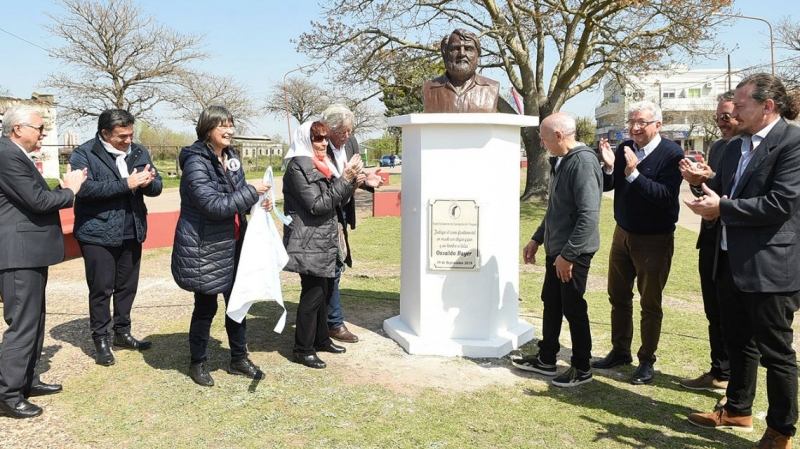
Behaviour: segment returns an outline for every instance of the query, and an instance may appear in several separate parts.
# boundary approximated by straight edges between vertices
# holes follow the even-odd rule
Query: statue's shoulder
[[[495,88],[499,88],[499,82],[476,73],[475,76],[475,80],[476,84],[489,86]]]
[[[444,73],[443,75],[428,81],[424,83],[423,87],[424,91],[434,87],[440,87],[445,85],[447,81],[446,75]]]

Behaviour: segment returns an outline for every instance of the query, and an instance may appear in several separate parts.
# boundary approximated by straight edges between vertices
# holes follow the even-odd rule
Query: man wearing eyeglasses
[[[722,331],[719,301],[714,273],[715,257],[719,220],[711,221],[702,220],[697,243],[699,254],[698,266],[705,314],[709,323],[708,330],[710,348],[711,370],[693,379],[681,379],[680,386],[692,390],[725,391],[730,377],[730,365]],[[714,170],[718,168],[725,153],[728,142],[738,134],[738,121],[732,116],[734,92],[728,91],[719,97],[716,112],[714,118],[722,137],[713,144],[707,154],[707,164],[691,162],[687,157],[681,160],[679,165],[683,178],[689,183],[694,196],[703,196],[702,184],[715,175]],[[724,405],[727,400],[724,396],[718,403],[718,408]]]
[[[62,385],[43,383],[34,371],[42,353],[45,323],[45,294],[49,266],[63,261],[65,255],[63,237],[58,210],[71,206],[86,177],[86,170],[67,170],[59,188],[51,190],[30,157],[31,152],[41,149],[43,138],[47,135],[41,115],[35,108],[25,105],[16,105],[9,108],[3,116],[2,137],[0,141],[0,245],[0,295],[3,303],[4,318],[7,325],[0,348],[0,415],[19,419],[37,417],[43,412],[40,407],[28,401],[29,397],[60,393]]]
[[[354,155],[359,154],[358,142],[352,132],[354,121],[354,114],[346,106],[339,104],[333,104],[323,112],[322,121],[326,123],[329,129],[330,136],[328,148],[328,156],[335,166],[334,176],[339,177],[343,172],[345,165]],[[339,285],[340,278],[345,269],[344,265],[337,265],[332,295],[328,308],[328,324],[330,337],[340,342],[355,343],[359,341],[358,336],[349,331],[344,322]],[[348,224],[351,230],[355,229],[356,221],[355,194],[344,199],[337,209],[337,214],[347,250],[347,254],[344,261],[346,265],[352,267],[352,258],[350,252],[348,236]],[[358,177],[358,186],[370,192],[382,184],[382,179],[376,172],[367,174],[363,173]]]
[[[131,335],[131,311],[138,286],[142,247],[147,231],[147,212],[143,196],[155,197],[162,193],[162,180],[155,168],[147,149],[132,142],[135,118],[126,110],[110,109],[100,113],[96,136],[73,151],[70,161],[74,168],[88,168],[88,178],[75,203],[74,237],[78,240],[84,260],[87,284],[89,289],[89,311],[91,335],[96,349],[95,362],[100,365],[109,366],[115,363],[112,345],[122,349],[145,350],[151,346],[151,342],[137,339]],[[113,296],[113,321],[110,309]],[[109,329],[113,327],[113,340]]]
[[[641,297],[641,320],[640,324],[641,344],[637,353],[640,364],[630,381],[636,385],[651,384],[655,377],[654,365],[662,326],[662,294],[669,275],[674,246],[674,233],[679,211],[678,195],[682,179],[678,164],[685,154],[679,145],[658,135],[662,124],[662,110],[650,101],[644,101],[632,104],[628,111],[628,127],[631,140],[621,142],[615,153],[606,139],[601,140],[600,146],[604,169],[604,191],[614,190],[614,215],[617,222],[609,254],[608,291],[611,307],[611,333],[612,349],[605,358],[591,363],[594,368],[607,369],[632,362],[631,348],[633,332],[633,286],[635,281]]]
[[[788,448],[795,433],[798,416],[798,373],[792,326],[795,312],[800,308],[800,251],[797,246],[800,224],[800,127],[787,123],[800,115],[800,102],[788,94],[782,82],[772,74],[760,73],[746,77],[736,88],[731,116],[738,120],[740,136],[729,143],[716,175],[704,187],[704,196],[685,202],[694,212],[706,220],[720,220],[720,227],[716,277],[721,309],[722,327],[730,361],[730,377],[726,392],[727,402],[723,408],[710,413],[694,413],[689,416],[690,423],[704,428],[750,430],[759,363],[766,368],[767,397],[769,405],[766,417],[767,430],[755,448]]]

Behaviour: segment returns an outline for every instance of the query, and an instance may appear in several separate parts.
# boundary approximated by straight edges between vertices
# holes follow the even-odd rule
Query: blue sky
[[[179,31],[205,34],[205,50],[212,56],[197,67],[218,75],[233,76],[257,95],[265,94],[273,84],[281,83],[286,72],[311,62],[303,55],[298,54],[290,40],[311,29],[310,22],[319,19],[319,0],[270,1],[230,0],[226,2],[202,0],[140,0],[140,4],[147,13],[155,15],[158,21]],[[59,69],[43,50],[0,31],[0,48],[6,56],[0,74],[0,85],[14,96],[26,98],[35,90],[43,91],[39,85],[45,74]],[[50,20],[45,13],[55,11],[53,1],[4,2],[0,29],[45,48],[59,45],[58,41],[49,36],[43,25]],[[732,52],[732,63],[735,68],[769,63],[769,35],[766,23],[753,20],[740,20],[717,34]],[[794,13],[794,20],[800,20],[800,11],[787,11],[785,0],[737,0],[734,6],[741,14],[766,18],[776,27],[782,15]],[[602,98],[598,92],[586,92],[566,103],[562,110],[578,116],[591,116]],[[265,116],[256,122],[255,134],[280,135],[286,140],[287,126],[285,117]],[[724,54],[719,60],[703,62],[696,67],[725,68],[727,64]],[[182,131],[193,131],[190,125],[167,121],[167,125]],[[776,60],[781,60],[794,55],[776,48]],[[490,74],[502,84],[506,93],[509,83],[497,75]],[[321,84],[326,81],[321,75],[314,75],[313,80]],[[81,140],[90,137],[86,132],[80,134]]]

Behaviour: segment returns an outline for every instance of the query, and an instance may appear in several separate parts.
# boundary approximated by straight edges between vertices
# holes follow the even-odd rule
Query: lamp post
[[[774,45],[773,31],[772,26],[768,20],[758,17],[743,15],[737,15],[714,12],[713,15],[729,17],[734,18],[741,18],[755,20],[763,22],[767,24],[769,28],[770,38],[771,60],[771,72],[774,77],[775,73]]]
[[[293,144],[292,143],[292,136],[290,124],[290,117],[288,101],[288,93],[286,85],[286,78],[289,74],[312,66],[314,64],[309,64],[304,66],[298,67],[287,72],[285,74],[283,78],[283,85],[285,100],[285,104],[287,124],[289,145]]]

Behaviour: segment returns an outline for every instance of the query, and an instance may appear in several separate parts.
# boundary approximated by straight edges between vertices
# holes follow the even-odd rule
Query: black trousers
[[[766,380],[768,404],[766,422],[769,427],[785,435],[795,435],[798,416],[798,374],[796,356],[793,346],[793,334],[792,325],[794,314],[800,305],[800,292],[774,293],[754,293],[741,291],[735,286],[726,252],[720,251],[717,282],[722,314],[722,326],[730,360],[730,378],[726,393],[728,401],[725,407],[731,412],[743,415],[751,415],[756,389],[757,370],[759,362],[768,370]]]
[[[571,366],[583,371],[589,371],[590,365],[592,342],[589,323],[587,305],[584,295],[587,283],[590,264],[593,254],[583,254],[573,262],[572,279],[564,284],[558,277],[554,264],[556,257],[546,256],[546,271],[541,296],[544,306],[542,330],[543,338],[538,342],[540,359],[543,363],[554,364],[560,348],[559,338],[564,317],[569,324],[572,347]]]
[[[0,350],[0,400],[12,407],[28,396],[31,386],[40,383],[33,371],[40,358],[43,346],[46,308],[45,303],[45,292],[48,275],[48,267],[24,269],[12,269],[0,271],[0,295],[3,299],[4,319],[8,326],[4,333]]]
[[[210,338],[210,330],[213,319],[218,309],[218,295],[206,295],[195,291],[194,296],[195,302],[190,324],[189,337],[191,363],[203,362],[209,360],[207,349]],[[244,360],[248,355],[246,343],[246,317],[239,324],[225,314],[225,326],[230,348],[232,361]],[[223,294],[226,308],[230,297],[230,292]]]
[[[296,322],[295,342],[293,352],[306,355],[315,353],[315,347],[325,346],[331,343],[328,330],[327,319],[327,305],[333,290],[334,278],[327,278],[304,274],[300,274],[301,284],[301,294],[297,311]]]
[[[714,257],[716,241],[701,243],[699,250],[699,260],[698,267],[700,278],[702,295],[705,314],[708,321],[708,334],[709,338],[711,366],[710,373],[716,380],[728,380],[730,376],[730,362],[723,337],[719,299],[717,292],[717,282],[713,279]]]
[[[114,333],[130,333],[131,327],[131,310],[138,288],[142,246],[134,239],[127,239],[121,246],[115,247],[79,242],[84,260],[87,284],[89,289],[89,310],[90,326],[92,338],[96,341],[109,335],[109,326],[113,325]],[[113,323],[110,311],[113,296]]]

